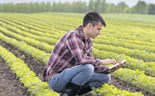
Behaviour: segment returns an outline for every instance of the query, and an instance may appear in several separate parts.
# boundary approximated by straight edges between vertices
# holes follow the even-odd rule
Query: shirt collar
[[[83,30],[83,26],[82,25],[77,28],[75,29],[78,31],[81,38],[81,39],[85,41],[85,38]]]

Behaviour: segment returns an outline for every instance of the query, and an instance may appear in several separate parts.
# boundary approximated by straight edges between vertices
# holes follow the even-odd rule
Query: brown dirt
[[[41,78],[43,71],[43,70],[45,66],[45,64],[41,63],[43,62],[38,61],[32,57],[23,52],[19,50],[15,47],[13,46],[0,41],[0,45],[1,45],[7,49],[15,55],[16,55],[16,57],[23,59],[25,62],[26,63],[28,64],[29,68],[37,74],[37,76],[39,76]],[[141,92],[146,96],[155,96],[155,95],[151,94],[152,93],[147,92],[144,90],[137,87],[133,85],[123,81],[118,78],[114,77],[112,77],[112,80],[110,84],[112,84],[121,89],[126,90],[132,92]],[[90,96],[90,94],[88,95]]]
[[[139,88],[134,85],[128,83],[119,79],[120,78],[112,77],[111,83],[109,84],[112,84],[118,88],[123,89],[121,90],[126,90],[132,92],[141,92],[146,96],[155,96],[155,94],[151,94],[151,93]]]
[[[4,62],[0,57],[0,96],[28,96],[31,94],[26,90],[28,89],[24,88],[23,84],[20,82],[18,78],[16,78],[15,74],[13,74],[10,70],[8,65],[4,63]]]

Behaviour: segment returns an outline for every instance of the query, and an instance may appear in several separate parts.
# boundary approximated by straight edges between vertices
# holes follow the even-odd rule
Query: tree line
[[[106,3],[106,0],[89,0],[89,2],[88,3],[84,1],[80,0],[82,1],[66,2],[52,2],[54,3],[49,2],[45,2],[37,3],[39,2],[33,3],[16,3],[18,4],[10,3],[0,4],[0,12],[9,12],[24,13],[28,13],[45,12],[70,12],[79,13],[83,13],[89,10],[98,11],[96,12],[105,13],[130,13],[147,14],[155,14],[155,4],[148,4],[144,1],[141,1],[139,0],[135,6],[131,7],[128,6],[125,2],[121,2],[116,5],[112,3]]]

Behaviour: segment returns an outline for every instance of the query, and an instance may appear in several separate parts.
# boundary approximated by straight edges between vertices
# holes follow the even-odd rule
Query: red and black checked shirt
[[[104,69],[100,66],[99,61],[99,59],[95,59],[92,54],[92,42],[90,38],[87,40],[85,40],[84,35],[83,29],[82,26],[81,26],[76,29],[65,34],[56,44],[52,52],[47,65],[46,66],[44,71],[43,80],[45,80],[46,76],[53,73],[54,72],[59,73],[63,71],[64,69],[81,64],[93,64],[95,68],[95,70],[100,72]]]

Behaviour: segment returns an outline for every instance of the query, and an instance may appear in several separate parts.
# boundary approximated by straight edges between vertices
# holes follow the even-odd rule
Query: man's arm
[[[101,65],[114,64],[115,64],[118,62],[114,59],[103,59],[105,60],[98,59],[100,65]]]
[[[97,59],[99,63],[99,64],[103,65],[110,64],[116,64],[118,62],[114,59],[108,59],[100,60],[102,59]],[[89,52],[88,55],[92,57],[94,57],[92,53],[92,46],[91,39],[88,43],[89,49],[88,48]]]
[[[103,59],[105,60],[98,59],[99,65],[100,66],[95,66],[95,72],[105,72],[109,70],[109,67],[108,67],[104,65],[111,64],[116,64],[117,63],[115,59]]]

